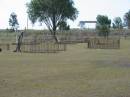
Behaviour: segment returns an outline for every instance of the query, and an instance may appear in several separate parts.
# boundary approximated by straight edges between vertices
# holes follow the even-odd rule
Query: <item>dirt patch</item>
[[[108,66],[117,67],[121,67],[130,68],[130,60],[126,59],[122,59],[120,60],[100,60],[93,62],[96,64],[98,64],[97,67],[110,67]]]
[[[118,61],[120,62],[116,65],[123,67],[129,67],[130,69],[130,61],[122,60],[124,61]]]

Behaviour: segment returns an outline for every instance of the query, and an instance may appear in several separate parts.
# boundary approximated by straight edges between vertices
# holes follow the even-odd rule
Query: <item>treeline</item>
[[[45,23],[48,29],[54,37],[57,42],[56,33],[57,35],[57,30],[69,30],[70,28],[71,27],[67,24],[67,20],[72,20],[72,21],[76,20],[76,19],[80,13],[77,9],[78,8],[75,8],[73,0],[31,0],[27,5],[27,10],[28,16],[32,23],[33,25],[36,22],[40,22],[42,26],[42,23]],[[113,23],[109,18],[109,16],[102,15],[98,15],[97,18],[96,29],[98,30],[98,34],[101,36],[108,36],[110,31],[109,32],[110,28],[117,29],[123,29],[125,27],[130,29],[130,10],[124,14],[124,20],[123,20],[118,16],[114,18]],[[19,27],[19,23],[18,22],[16,13],[12,12],[10,15],[9,22],[10,27],[11,25],[11,31],[13,31],[17,32],[17,31]],[[28,29],[28,26],[27,28],[24,29]]]

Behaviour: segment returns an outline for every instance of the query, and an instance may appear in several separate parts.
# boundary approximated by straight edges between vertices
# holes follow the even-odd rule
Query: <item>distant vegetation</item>
[[[96,28],[98,31],[98,35],[101,36],[108,37],[110,30],[111,20],[107,18],[109,17],[102,15],[98,15],[97,17],[97,21]]]
[[[124,18],[126,25],[130,30],[130,9],[126,14],[125,12]]]
[[[17,16],[13,11],[10,15],[9,22],[10,27],[11,25],[11,31],[16,31],[18,29],[19,25],[17,18]]]
[[[116,29],[123,29],[123,23],[120,17],[115,17],[114,19],[113,28]]]

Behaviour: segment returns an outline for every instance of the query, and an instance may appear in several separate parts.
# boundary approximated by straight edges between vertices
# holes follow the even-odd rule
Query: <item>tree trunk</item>
[[[57,29],[56,23],[55,14],[53,14],[53,21],[52,19],[53,27],[53,36],[55,40],[56,44],[58,41],[58,40],[56,36],[56,27]]]
[[[58,40],[56,34],[56,29],[54,30],[53,28],[53,37],[56,43],[58,43]]]
[[[128,29],[130,29],[130,21],[128,21]]]
[[[52,36],[54,37],[56,43],[58,43],[58,40],[56,35]]]

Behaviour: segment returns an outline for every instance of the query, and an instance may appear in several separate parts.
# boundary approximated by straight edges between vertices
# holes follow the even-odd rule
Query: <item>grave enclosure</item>
[[[43,39],[38,39],[34,41],[34,40],[29,39],[25,39],[25,41],[24,39],[21,45],[21,52],[36,53],[55,53],[61,51],[66,51],[66,44],[56,43],[52,41],[46,41]]]
[[[99,37],[101,38],[90,38],[88,42],[88,48],[95,49],[119,49],[120,47],[120,39],[118,38],[103,38]]]

